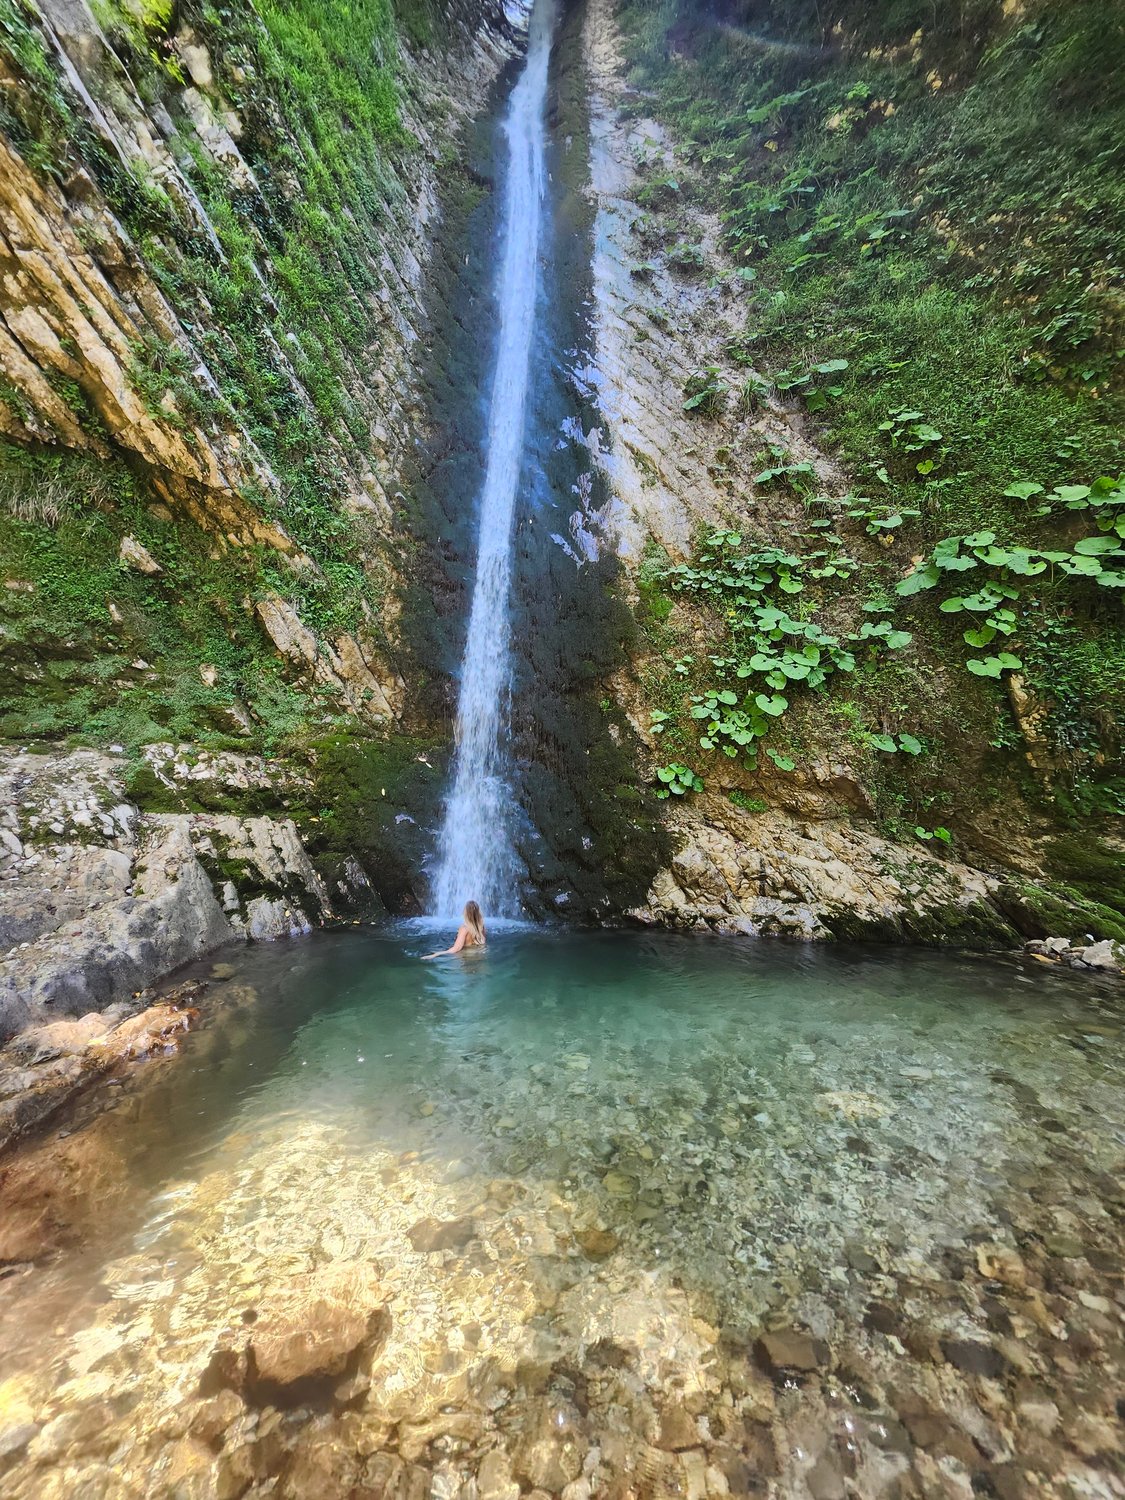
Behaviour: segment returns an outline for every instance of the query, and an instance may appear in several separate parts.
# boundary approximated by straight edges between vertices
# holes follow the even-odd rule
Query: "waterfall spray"
[[[522,454],[536,296],[545,150],[544,120],[553,17],[552,0],[536,0],[530,21],[527,61],[511,96],[503,127],[508,150],[502,229],[502,254],[498,272],[499,343],[488,414],[486,468],[481,498],[476,573],[460,683],[452,786],[446,804],[432,904],[436,916],[456,916],[467,898],[477,899],[489,914],[512,915],[518,908],[519,862],[512,843],[512,788],[509,780],[507,743],[510,691],[510,594],[513,521]]]

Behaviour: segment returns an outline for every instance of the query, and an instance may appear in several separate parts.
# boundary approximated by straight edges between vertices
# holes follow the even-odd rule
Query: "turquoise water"
[[[1121,1346],[1119,1182],[1125,1149],[1125,1055],[1119,990],[1091,978],[1005,960],[909,951],[798,947],[679,935],[496,930],[485,954],[421,964],[435,932],[410,926],[239,952],[209,992],[210,1022],[174,1060],[139,1070],[72,1139],[94,1142],[105,1206],[50,1263],[0,1282],[0,1449],[7,1407],[34,1425],[94,1408],[98,1440],[73,1438],[38,1464],[22,1449],[9,1462],[5,1493],[40,1496],[47,1475],[71,1493],[226,1493],[285,1493],[311,1451],[342,1465],[349,1485],[425,1484],[417,1493],[478,1495],[484,1477],[579,1499],[604,1494],[986,1494],[1011,1479],[1032,1493],[1110,1495],[1116,1356]],[[287,1279],[337,1265],[377,1267],[391,1329],[359,1353],[361,1392],[295,1415],[243,1491],[227,1473],[270,1415],[242,1389],[222,1432],[197,1440],[170,1413],[193,1413],[216,1344],[240,1336]],[[774,1369],[757,1341],[772,1329],[821,1341],[808,1369]],[[686,1403],[690,1442],[660,1441],[671,1402]],[[459,1225],[436,1250],[425,1239],[432,1225]],[[187,1463],[208,1476],[175,1488]]]

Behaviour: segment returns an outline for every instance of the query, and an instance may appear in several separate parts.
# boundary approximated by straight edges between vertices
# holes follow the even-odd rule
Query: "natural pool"
[[[409,926],[234,953],[205,1001],[212,1018],[175,1059],[147,1065],[103,1092],[21,1166],[54,1160],[62,1197],[84,1205],[53,1258],[0,1280],[0,1493],[22,1500],[164,1497],[568,1497],[759,1495],[794,1497],[1105,1497],[1125,1495],[1120,1431],[1125,1042],[1120,991],[1104,981],[1004,960],[909,951],[797,947],[689,936],[499,930],[484,955],[421,965],[434,933]]]

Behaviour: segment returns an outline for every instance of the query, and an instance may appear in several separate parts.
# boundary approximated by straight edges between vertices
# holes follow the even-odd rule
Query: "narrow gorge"
[[[1087,0],[830,0],[0,0],[0,1492],[15,1499],[632,1500],[740,1495],[789,1500],[1112,1500],[1122,1488],[1125,865],[1125,426],[1121,362],[1125,220],[1125,12]],[[473,900],[483,907],[487,944],[433,955]]]

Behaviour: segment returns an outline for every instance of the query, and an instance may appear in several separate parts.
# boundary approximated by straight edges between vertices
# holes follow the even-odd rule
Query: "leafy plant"
[[[683,388],[685,397],[682,407],[685,412],[697,412],[702,416],[715,417],[722,411],[723,399],[729,390],[729,386],[721,380],[719,368],[713,366],[689,376]]]
[[[654,792],[657,798],[666,799],[672,796],[682,796],[689,792],[699,792],[703,790],[703,781],[689,767],[676,763],[657,768],[656,773],[658,784]]]
[[[919,755],[923,748],[921,742],[914,736],[908,733],[900,733],[896,736],[884,733],[868,733],[865,738],[871,747],[892,755],[900,751],[911,756]]]

